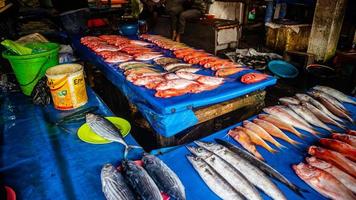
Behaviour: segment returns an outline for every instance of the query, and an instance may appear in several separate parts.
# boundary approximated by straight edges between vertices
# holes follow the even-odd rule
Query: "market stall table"
[[[86,143],[80,140],[77,135],[77,129],[83,124],[84,120],[68,124],[62,129],[50,123],[74,111],[61,111],[55,110],[51,104],[44,108],[39,106],[33,105],[30,98],[20,93],[3,93],[0,95],[2,119],[0,126],[2,130],[1,159],[0,171],[2,175],[3,183],[11,187],[16,191],[18,199],[105,199],[101,189],[100,171],[102,166],[107,163],[118,164],[122,158],[123,146],[115,142],[110,144],[95,145]],[[106,116],[112,116],[113,114],[91,88],[87,89],[89,102],[81,108],[93,106],[98,106],[96,113]],[[129,159],[138,159],[142,150],[138,149],[129,153]],[[125,136],[125,141],[129,144],[138,145],[131,135]]]
[[[162,137],[158,137],[159,139],[172,137],[193,126],[208,120],[249,105],[255,105],[263,103],[265,93],[262,91],[251,94],[253,92],[262,90],[266,87],[276,83],[276,78],[270,77],[263,81],[253,84],[243,84],[238,79],[243,75],[253,70],[246,70],[228,78],[226,82],[216,89],[196,94],[189,94],[181,96],[169,98],[158,98],[154,96],[154,91],[137,86],[127,81],[123,73],[114,65],[110,65],[88,48],[80,43],[80,38],[74,37],[72,41],[73,46],[80,55],[82,59],[95,65],[113,85],[119,89],[124,94],[131,104],[138,108],[141,113],[149,123],[151,128]],[[199,114],[199,109],[222,103],[228,102],[231,101],[232,109],[226,109],[222,112],[218,112],[218,107],[214,110],[210,110],[212,117],[205,116],[201,113],[208,111],[205,110]],[[214,73],[211,70],[203,69],[198,72],[205,75],[211,75]],[[171,51],[163,50],[167,56],[172,56]],[[249,103],[242,103],[248,96],[250,100]],[[239,99],[239,97],[244,97]]]
[[[307,136],[303,140],[294,135],[287,132],[288,136],[295,140],[302,143],[297,148],[282,140],[277,139],[281,144],[287,147],[279,150],[279,152],[272,154],[265,149],[258,146],[256,146],[258,150],[266,160],[266,162],[289,180],[300,188],[308,191],[303,193],[304,199],[311,199],[315,200],[320,199],[327,199],[315,191],[299,178],[291,168],[292,164],[297,164],[303,161],[307,155],[307,148],[311,145],[317,143],[318,139],[307,132],[300,131]],[[166,152],[158,157],[167,164],[178,176],[186,188],[187,199],[210,199],[208,200],[220,199],[212,192],[187,160],[186,155],[191,154],[185,146],[197,146],[193,143],[179,147],[174,147],[163,149],[154,150],[152,153],[159,153]],[[241,122],[240,122],[201,140],[202,141],[211,142],[215,142],[214,139],[217,138],[230,142],[236,146],[241,147],[238,143],[228,136],[228,131],[233,128],[242,124]],[[298,199],[303,199],[283,184],[273,179],[271,179],[285,195],[289,199],[297,200]],[[346,108],[351,111],[353,119],[356,119],[356,107],[345,104]],[[271,199],[265,193],[260,192],[264,200],[265,199]],[[326,138],[327,132],[322,129],[318,129]],[[351,124],[348,128],[355,130],[356,126]],[[333,127],[336,130],[341,131],[341,129]],[[250,118],[254,119],[256,116]]]

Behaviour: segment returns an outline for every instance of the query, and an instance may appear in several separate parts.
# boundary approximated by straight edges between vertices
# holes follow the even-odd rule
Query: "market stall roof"
[[[52,125],[49,121],[55,120],[72,112],[55,110],[51,104],[46,108],[33,105],[30,98],[20,93],[3,93],[0,96],[1,103],[2,123],[0,123],[2,129],[1,162],[0,169],[3,176],[3,182],[7,185],[11,186],[16,192],[19,199],[105,199],[101,189],[100,171],[102,166],[107,163],[111,163],[117,165],[122,159],[123,146],[115,142],[110,144],[100,145],[94,145],[83,142],[78,138],[76,133],[83,121],[67,124],[65,127],[66,131],[56,126]],[[99,106],[97,113],[107,116],[114,115],[90,87],[87,91],[89,102],[83,107]],[[129,158],[134,159],[139,158],[142,150],[138,149],[129,154]],[[138,145],[130,134],[124,140],[129,144]]]
[[[291,168],[292,164],[297,164],[303,161],[307,154],[307,148],[311,145],[316,143],[319,140],[306,131],[300,131],[308,137],[301,139],[292,134],[288,133],[288,136],[295,140],[302,143],[297,148],[282,140],[277,139],[281,144],[287,147],[274,154],[270,153],[266,149],[256,146],[258,151],[260,152],[265,159],[267,163],[283,175],[300,188],[308,191],[303,193],[305,199],[326,199],[300,179]],[[207,199],[212,200],[219,199],[208,187],[203,181],[186,158],[186,155],[191,154],[185,146],[197,146],[193,143],[184,146],[155,150],[151,153],[166,152],[158,157],[167,164],[178,176],[186,188],[187,199]],[[230,142],[238,147],[243,148],[228,135],[228,131],[237,126],[241,125],[241,122],[238,123],[201,140],[202,141],[211,142],[215,142],[214,139],[217,138]],[[277,181],[272,179],[277,186],[285,195],[289,199],[303,199],[283,184]],[[345,104],[346,108],[351,111],[354,120],[356,117],[356,107],[351,105]],[[264,200],[265,199],[271,199],[265,193],[260,192]],[[326,131],[322,129],[318,129],[326,138],[327,134]],[[355,124],[354,126],[348,128],[356,129]],[[335,130],[341,130],[335,127]],[[250,119],[256,118],[255,116]],[[274,146],[275,149],[278,149]]]
[[[124,74],[116,66],[107,64],[105,61],[88,48],[80,43],[80,37],[74,37],[72,41],[74,47],[83,59],[90,62],[100,69],[109,80],[124,93],[131,103],[135,104],[141,112],[150,123],[153,128],[158,133],[166,137],[170,137],[198,123],[198,120],[194,113],[193,109],[218,103],[233,99],[239,97],[257,90],[261,90],[276,83],[276,78],[270,77],[260,82],[252,84],[244,84],[239,81],[241,76],[254,70],[246,70],[228,78],[225,83],[216,89],[196,94],[188,94],[176,97],[168,98],[158,98],[154,96],[154,91],[142,87],[136,86],[126,80]],[[199,71],[200,74],[209,75],[214,73],[210,70],[204,69]],[[170,51],[163,50],[167,56],[172,56]]]

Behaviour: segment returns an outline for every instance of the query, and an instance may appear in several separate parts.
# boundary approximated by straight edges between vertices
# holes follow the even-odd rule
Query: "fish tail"
[[[126,159],[128,154],[130,150],[135,149],[142,149],[142,147],[138,146],[131,145],[127,145],[126,147],[125,145],[124,154],[124,159]]]
[[[293,133],[300,138],[302,138],[302,139],[306,137],[306,136],[301,133],[295,129],[291,131]]]
[[[310,191],[301,188],[297,188],[299,187],[292,185],[294,186],[287,185],[290,189],[294,191],[297,195],[304,199],[305,199],[305,196],[301,193],[304,192],[308,193]]]
[[[288,142],[295,146],[301,145],[301,143],[292,139],[289,139]]]
[[[288,148],[287,147],[281,144],[277,141],[275,140],[273,143],[276,147],[280,149],[284,148]]]

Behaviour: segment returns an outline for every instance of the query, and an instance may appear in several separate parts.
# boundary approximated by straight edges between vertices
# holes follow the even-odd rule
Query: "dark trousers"
[[[172,2],[171,0],[169,4],[167,1],[167,6],[166,6],[168,14],[170,15],[171,19],[171,28],[176,31],[180,34],[183,34],[185,29],[186,21],[188,19],[192,19],[201,17],[202,14],[200,10],[196,9],[189,9],[185,10],[183,7],[182,3],[178,2],[180,1],[174,0]]]

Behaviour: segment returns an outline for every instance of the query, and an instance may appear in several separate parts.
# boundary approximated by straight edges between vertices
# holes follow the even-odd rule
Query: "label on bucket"
[[[87,97],[84,76],[82,72],[80,73],[75,73],[75,74],[52,77],[48,77],[48,86],[50,87],[51,93],[55,108],[61,110],[68,110],[73,109],[85,104],[87,101]]]

